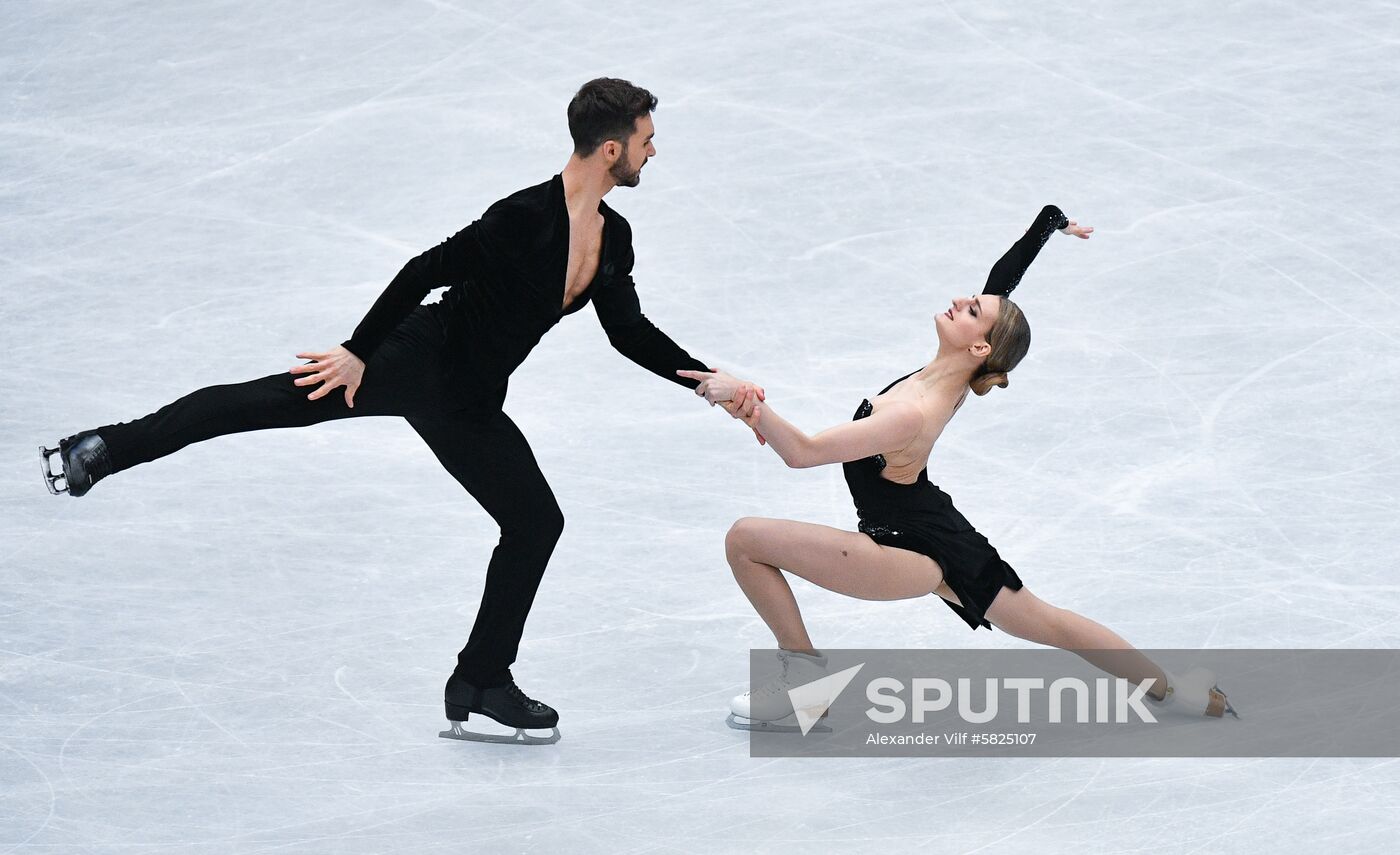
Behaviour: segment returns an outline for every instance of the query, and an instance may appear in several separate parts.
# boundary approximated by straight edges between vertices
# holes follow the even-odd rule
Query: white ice
[[[119,4],[7,0],[0,9],[0,505],[0,852],[1058,852],[1381,851],[1393,842],[1397,766],[1388,759],[760,760],[723,721],[728,698],[747,684],[747,648],[772,644],[724,564],[723,533],[741,515],[774,516],[852,528],[855,516],[838,467],[791,471],[735,421],[613,353],[589,308],[555,328],[513,378],[507,408],[529,437],[568,519],[513,670],[524,689],[561,710],[563,742],[538,749],[442,741],[441,689],[474,616],[495,528],[401,419],[379,418],[218,438],[110,478],[79,501],[43,490],[36,447],[86,427],[139,417],[196,388],[285,370],[297,351],[341,342],[405,260],[474,220],[491,201],[558,172],[570,152],[563,110],[578,85],[598,75],[626,77],[658,93],[656,155],[639,186],[607,197],[635,228],[638,288],[646,314],[696,357],[763,383],[775,408],[811,432],[849,419],[857,403],[932,355],[934,313],[980,288],[989,267],[1047,202],[1097,229],[1089,241],[1054,235],[1016,292],[1036,339],[1008,389],[968,402],[940,440],[929,471],[1042,598],[1103,622],[1140,647],[1393,648],[1400,639],[1396,554],[1400,208],[1400,14],[1393,3],[648,3],[256,2]],[[874,604],[793,582],[818,646],[1014,648],[1027,642],[969,628],[935,598]]]

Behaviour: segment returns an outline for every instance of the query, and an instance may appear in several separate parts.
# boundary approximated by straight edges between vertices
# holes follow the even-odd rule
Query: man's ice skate
[[[1145,697],[1154,707],[1162,710],[1196,716],[1222,717],[1227,712],[1236,718],[1240,717],[1216,683],[1215,675],[1209,669],[1194,667],[1179,677],[1164,669],[1168,683],[1165,697],[1159,701],[1149,693]]]
[[[731,728],[749,731],[776,732],[803,732],[788,691],[826,676],[827,657],[780,649],[777,655],[783,670],[778,677],[757,689],[734,697],[731,701],[731,712],[725,721]],[[814,724],[807,733],[830,733],[832,728],[823,724]],[[828,712],[823,706],[818,714],[817,707],[810,710],[811,715],[818,719],[826,719]]]
[[[49,493],[56,495],[65,492],[74,497],[83,496],[99,480],[112,473],[112,463],[105,441],[96,432],[86,431],[60,440],[58,448],[52,449],[41,446],[41,467]],[[56,454],[60,456],[62,470],[59,474],[52,471],[50,457]],[[61,478],[64,484],[62,489],[56,485]]]
[[[552,744],[559,741],[558,714],[554,709],[525,695],[512,680],[501,686],[481,689],[463,681],[454,673],[445,687],[445,709],[452,729],[440,732],[440,737],[488,743],[511,744]],[[477,713],[515,730],[513,734],[482,733],[464,730],[462,724],[468,720],[470,713]],[[553,731],[547,737],[526,733],[526,729],[540,729],[549,728]]]

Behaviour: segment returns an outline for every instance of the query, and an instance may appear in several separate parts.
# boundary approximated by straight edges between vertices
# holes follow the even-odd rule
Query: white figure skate
[[[731,728],[749,731],[778,732],[801,732],[789,693],[790,689],[807,684],[826,675],[827,660],[825,656],[815,656],[794,651],[779,650],[777,655],[783,669],[778,677],[757,689],[734,697],[730,702],[731,712],[725,721]],[[815,724],[808,733],[830,733],[832,728],[823,724]],[[824,719],[828,715],[824,708],[818,717]]]
[[[1155,709],[1194,716],[1222,717],[1227,712],[1236,718],[1240,718],[1223,691],[1219,689],[1213,671],[1200,667],[1193,667],[1180,677],[1164,669],[1168,683],[1165,697],[1160,701],[1148,694],[1145,698]]]

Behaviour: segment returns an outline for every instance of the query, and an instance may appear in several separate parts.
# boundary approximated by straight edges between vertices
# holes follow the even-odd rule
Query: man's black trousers
[[[445,334],[437,303],[419,307],[384,340],[367,362],[353,408],[346,406],[343,386],[312,402],[306,397],[320,385],[296,386],[293,381],[307,375],[284,372],[245,382],[201,388],[142,418],[96,428],[110,449],[115,472],[168,455],[194,442],[245,431],[306,426],[335,419],[389,415],[404,416],[444,466],[497,522],[502,533],[488,565],[482,601],[466,646],[459,653],[456,675],[483,688],[506,682],[541,578],[564,525],[561,510],[523,434],[501,409],[506,387],[474,396],[446,382],[442,358]]]

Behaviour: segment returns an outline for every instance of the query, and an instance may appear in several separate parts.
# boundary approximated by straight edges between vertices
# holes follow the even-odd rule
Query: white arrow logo
[[[862,663],[839,672],[788,690],[788,694],[802,735],[806,735],[866,663]]]

